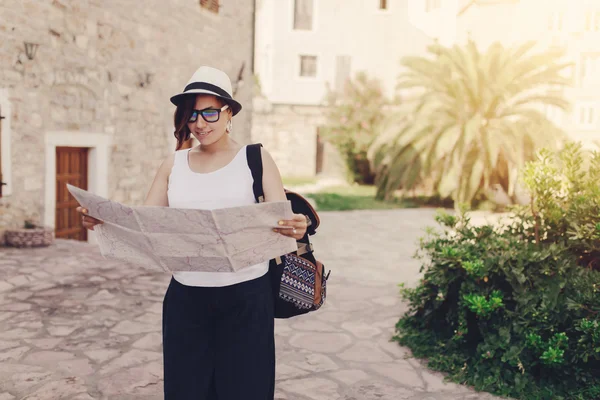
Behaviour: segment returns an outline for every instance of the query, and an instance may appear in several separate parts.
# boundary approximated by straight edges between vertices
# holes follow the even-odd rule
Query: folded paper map
[[[233,272],[297,250],[296,240],[272,231],[280,219],[293,219],[290,201],[268,202],[239,207],[208,210],[147,206],[129,206],[107,199],[71,185],[67,184],[67,188],[89,215],[105,222],[94,227],[102,255],[106,257],[140,265],[146,268],[158,269],[169,272],[180,271]]]

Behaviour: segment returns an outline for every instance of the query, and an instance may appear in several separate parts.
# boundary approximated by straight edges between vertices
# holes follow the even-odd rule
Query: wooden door
[[[66,147],[56,147],[56,207],[55,234],[56,238],[71,239],[87,241],[87,229],[83,228],[80,214],[76,210],[78,203],[66,188],[67,183],[85,190],[87,190],[88,161],[88,148]]]

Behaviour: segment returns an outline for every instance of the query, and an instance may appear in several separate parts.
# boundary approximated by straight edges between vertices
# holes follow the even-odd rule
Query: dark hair
[[[174,114],[174,129],[175,127],[174,135],[177,141],[176,150],[180,150],[184,142],[190,139],[191,133],[188,127],[188,122],[193,112],[196,100],[196,95],[184,95],[182,100],[177,107]],[[227,103],[223,99],[216,97],[217,100],[223,105]],[[231,107],[226,111],[231,112]]]
[[[176,150],[180,150],[184,142],[190,139],[191,133],[187,125],[188,121],[192,114],[197,96],[186,95],[188,96],[183,96],[182,100],[177,107],[174,114],[174,129],[175,127],[174,135],[177,141]]]

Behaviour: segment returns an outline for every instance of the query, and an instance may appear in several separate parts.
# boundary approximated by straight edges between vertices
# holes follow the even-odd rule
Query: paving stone
[[[458,391],[465,390],[465,387],[451,382],[445,382],[443,374],[435,372],[430,372],[424,369],[421,373],[423,379],[426,385],[427,392],[435,392]]]
[[[44,327],[44,324],[40,321],[23,321],[25,322],[21,322],[14,324],[15,327],[29,329],[38,330]]]
[[[355,313],[356,312],[367,310],[374,308],[375,307],[365,301],[358,300],[354,300],[352,301],[346,301],[342,302],[339,306],[340,311],[345,312]]]
[[[146,349],[158,349],[162,344],[162,335],[159,333],[150,333],[133,343],[132,346],[137,348]]]
[[[0,292],[4,292],[10,290],[14,287],[14,285],[5,281],[0,281]]]
[[[16,347],[21,343],[18,341],[10,341],[0,340],[0,350],[3,350]]]
[[[11,375],[10,381],[15,392],[22,393],[28,392],[30,388],[31,389],[45,382],[49,382],[54,374],[49,371],[44,371],[42,372],[21,372]]]
[[[157,360],[162,359],[162,353],[145,351],[134,349],[113,360],[105,366],[98,372],[102,375],[111,374],[120,369],[135,366]]]
[[[321,321],[332,323],[337,323],[353,319],[352,318],[352,315],[348,313],[344,312],[340,312],[324,310],[320,310],[316,313],[315,318]]]
[[[122,398],[126,395],[147,396],[163,392],[162,381],[163,372],[161,363],[153,362],[140,367],[119,369],[116,373],[102,379],[98,383],[98,388],[106,398]]]
[[[58,380],[49,382],[45,384],[27,396],[22,399],[25,400],[39,400],[60,399],[64,399],[72,395],[83,392],[87,392],[84,385],[84,381],[77,377],[68,377],[66,378],[62,378]]]
[[[68,360],[75,358],[74,354],[68,352],[50,351],[41,351],[37,352],[34,352],[28,355],[23,361],[29,363],[36,365],[51,366],[59,362],[59,361]]]
[[[0,381],[15,374],[31,372],[39,372],[45,370],[41,367],[37,366],[33,366],[20,363],[0,363]]]
[[[362,370],[354,369],[348,369],[346,370],[336,371],[329,374],[332,378],[342,382],[347,385],[351,385],[364,380],[371,379],[371,376],[366,373]]]
[[[46,279],[51,277],[52,276],[48,273],[43,271],[37,271],[32,273],[33,276],[40,279]]]
[[[392,379],[405,387],[409,387],[425,390],[425,384],[417,372],[410,363],[404,360],[398,360],[391,363],[379,363],[370,365],[369,368],[374,371],[390,379]]]
[[[274,400],[287,400],[289,399],[285,393],[281,392],[278,392],[277,390],[275,391]]]
[[[116,295],[111,294],[108,290],[101,290],[89,298],[88,299],[89,301],[102,300],[114,299]]]
[[[136,334],[152,332],[159,331],[162,329],[160,325],[159,326],[142,323],[131,321],[126,320],[120,322],[110,330],[117,333],[126,334]]]
[[[316,353],[312,353],[305,356],[303,360],[289,361],[290,365],[300,368],[304,370],[316,373],[328,371],[335,370],[339,368],[337,364],[330,358],[325,355]]]
[[[74,360],[67,360],[58,362],[58,368],[68,374],[71,375],[82,377],[93,374],[95,369],[90,365],[90,361],[87,359],[76,359]]]
[[[278,364],[276,368],[276,381],[284,380],[288,380],[304,376],[311,374],[308,371],[298,368],[285,364]]]
[[[95,400],[94,396],[93,398],[89,393],[81,393],[77,395],[68,400]]]
[[[292,324],[291,327],[294,330],[300,331],[323,332],[333,332],[340,331],[339,327],[335,327],[328,323],[317,320],[304,318],[299,320],[299,321]]]
[[[14,302],[16,303],[4,304],[0,307],[1,312],[2,311],[9,311],[20,312],[25,311],[31,309],[32,305],[28,303],[18,302]]]
[[[14,312],[0,312],[0,322],[5,320],[9,319],[15,315],[17,314]]]
[[[140,322],[151,325],[152,326],[161,326],[162,316],[158,314],[154,313],[146,313],[136,318],[135,319],[136,322]]]
[[[352,340],[349,335],[340,333],[301,333],[293,335],[289,342],[292,346],[305,349],[316,352],[331,353],[336,353],[351,344]]]
[[[345,330],[351,333],[358,338],[363,339],[368,339],[378,335],[382,332],[380,329],[367,324],[363,322],[348,322],[342,323],[341,327]]]
[[[399,320],[401,315],[400,311],[396,316],[381,319],[379,319],[373,323],[373,326],[384,329],[391,331],[389,336],[391,337],[395,331],[395,327]]]
[[[62,288],[51,288],[53,289],[48,289],[43,291],[39,291],[36,293],[36,297],[50,297],[62,295],[64,294],[64,289]]]
[[[24,311],[17,313],[17,315],[11,320],[11,324],[28,321],[29,322],[39,322],[40,318],[39,311],[33,311],[29,310],[31,311]]]
[[[359,400],[407,400],[417,392],[408,388],[395,385],[385,382],[375,380],[371,380],[367,382],[360,382],[350,386],[346,393],[350,393],[341,398],[345,400],[350,400],[354,399]]]
[[[22,356],[29,351],[30,348],[26,346],[20,346],[22,347],[18,347],[0,351],[0,362],[4,362],[12,360],[16,361],[21,359]]]
[[[149,307],[147,310],[149,312],[161,315],[162,317],[162,300],[161,303],[156,303]]]
[[[290,336],[290,335],[295,333],[293,329],[290,326],[289,322],[287,321],[275,320],[275,325],[274,329],[276,336],[282,337],[283,336]]]
[[[339,385],[335,382],[331,380],[322,378],[311,377],[309,378],[290,380],[279,383],[279,386],[282,390],[306,397],[313,400],[329,400],[336,399],[338,395],[337,389]]]
[[[65,339],[59,338],[46,338],[42,339],[25,339],[25,343],[26,342],[31,345],[40,349],[47,350],[54,349],[58,344],[64,340]]]
[[[112,359],[118,356],[118,355],[122,353],[118,350],[103,349],[94,350],[86,351],[85,354],[87,356],[97,363],[103,363],[108,360]]]
[[[375,343],[369,342],[359,342],[337,355],[339,358],[348,361],[371,363],[385,363],[394,360],[389,355],[381,350]]]
[[[17,300],[22,301],[29,299],[33,294],[32,292],[21,290],[17,291],[14,291],[8,294],[9,298]]]
[[[62,337],[67,336],[74,332],[77,328],[77,326],[47,326],[47,330],[51,334],[49,335]]]
[[[55,284],[53,283],[43,281],[38,283],[37,283],[29,287],[30,290],[34,292],[40,292],[40,291],[54,287],[55,287]]]
[[[16,328],[18,329],[13,329],[9,331],[2,332],[2,338],[8,340],[15,339],[19,339],[30,338],[37,335],[39,333],[35,331],[32,331],[20,328]]]
[[[399,296],[384,296],[380,297],[376,297],[370,300],[374,303],[383,306],[392,307],[397,305],[400,304],[400,300]]]
[[[393,358],[396,359],[406,359],[412,357],[412,352],[408,348],[401,346],[396,342],[389,339],[387,335],[382,335],[377,342],[378,347],[381,349]]]

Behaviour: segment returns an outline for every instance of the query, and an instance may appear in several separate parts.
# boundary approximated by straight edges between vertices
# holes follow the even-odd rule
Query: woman
[[[174,272],[163,302],[164,391],[166,400],[201,399],[237,400],[272,400],[274,396],[275,366],[273,303],[268,275],[268,261],[236,272]],[[231,97],[231,83],[225,72],[209,67],[201,67],[194,74],[182,93],[170,98],[177,107],[174,118],[177,151],[166,158],[159,168],[144,205],[207,209],[241,206],[255,203],[252,187],[252,176],[247,164],[245,148],[231,138],[232,119],[243,107]],[[269,153],[262,149],[263,169],[263,185],[265,201],[282,201],[286,199],[279,171]],[[293,220],[280,221],[277,232],[300,240],[306,232],[307,224],[304,215],[294,215]],[[84,214],[87,210],[77,207],[82,214],[84,228],[93,230],[94,225],[102,222]],[[201,144],[193,149],[179,150],[192,134]]]

